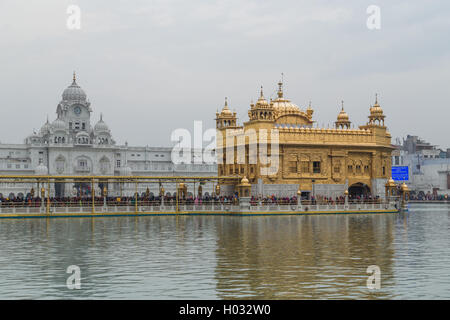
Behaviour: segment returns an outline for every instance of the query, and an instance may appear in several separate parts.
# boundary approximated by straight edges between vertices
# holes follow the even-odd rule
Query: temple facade
[[[314,196],[339,197],[348,189],[350,195],[359,195],[384,196],[384,186],[391,173],[391,136],[385,124],[385,116],[376,96],[374,105],[370,107],[367,123],[356,128],[352,128],[350,119],[343,105],[332,128],[319,128],[313,119],[314,111],[311,106],[300,108],[284,96],[283,83],[279,81],[276,99],[266,100],[262,90],[256,103],[251,103],[248,113],[249,119],[241,125],[237,124],[236,112],[231,112],[227,102],[221,111],[216,113],[218,176],[245,176],[252,185],[252,196],[295,196],[300,189],[303,197]],[[221,188],[228,193],[234,193],[235,185]]]
[[[34,132],[24,139],[24,143],[20,144],[0,143],[0,175],[34,175],[73,176],[217,176],[216,164],[194,161],[194,157],[200,150],[191,150],[191,162],[178,164],[172,161],[172,147],[131,146],[126,143],[122,145],[116,144],[111,131],[103,116],[93,123],[92,115],[93,109],[85,91],[78,85],[75,73],[72,82],[62,93],[62,98],[56,106],[56,118],[52,121],[46,120],[39,131]],[[53,182],[50,186],[50,196],[67,197],[89,194],[91,186],[87,183],[65,184]],[[25,197],[29,193],[31,188],[37,188],[35,184],[21,183],[0,182],[0,198]],[[133,195],[135,191],[134,187],[128,183],[125,187],[116,184],[108,183],[108,195]],[[158,186],[140,184],[138,192],[143,194],[148,187],[152,193],[157,195],[159,191]],[[175,192],[176,188],[174,183],[165,185],[165,190],[169,193]],[[100,184],[95,187],[97,196],[106,185]]]

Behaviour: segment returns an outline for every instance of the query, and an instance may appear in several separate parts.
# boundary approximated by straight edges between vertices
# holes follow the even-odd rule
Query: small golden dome
[[[241,184],[244,185],[248,185],[249,183],[249,181],[246,177],[245,175],[241,181]]]
[[[225,97],[225,103],[223,108],[221,112],[221,114],[231,115],[232,113],[230,109],[228,108],[227,97]]]
[[[378,102],[377,95],[376,93],[376,99],[375,103],[370,109],[370,111],[371,115],[376,116],[383,115],[383,111],[381,107]]]
[[[260,96],[256,103],[256,106],[259,107],[263,106],[264,107],[268,107],[269,105],[268,101],[265,98],[263,94],[263,88],[261,85],[261,89]]]
[[[409,191],[409,189],[405,182],[403,182],[403,184],[401,186],[402,191],[407,192]]]
[[[392,177],[386,182],[385,186],[390,187],[394,187],[396,186],[395,182],[392,178]]]
[[[344,101],[341,101],[342,105],[340,113],[339,113],[337,118],[338,122],[345,121],[345,122],[349,120],[349,116],[348,115],[344,110]]]
[[[340,121],[348,121],[349,119],[349,117],[347,113],[342,109],[340,113],[338,115],[337,120]]]
[[[383,112],[382,108],[378,105],[379,106],[375,105],[371,107],[370,110],[371,115],[382,115],[383,113]]]

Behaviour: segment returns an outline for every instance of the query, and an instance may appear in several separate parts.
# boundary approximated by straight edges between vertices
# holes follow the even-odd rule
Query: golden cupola
[[[370,106],[369,124],[371,125],[375,125],[384,126],[384,122],[385,116],[381,107],[378,102],[378,98],[376,93],[376,98],[375,103],[371,108]]]
[[[261,86],[260,96],[256,103],[255,107],[264,107],[268,108],[269,107],[269,103],[268,102],[265,98],[263,92],[263,87]]]
[[[288,99],[284,97],[283,84],[281,80],[278,84],[277,98],[271,101],[271,105],[274,111],[274,119],[277,125],[302,125],[311,126],[314,121],[312,121],[312,115],[313,111],[309,108],[306,112],[302,111],[299,106],[293,103]]]
[[[342,100],[342,107],[340,112],[338,115],[337,120],[335,123],[336,128],[338,128],[345,129],[343,128],[349,129],[350,127],[351,122],[349,121],[349,117],[347,113],[344,111],[344,107],[343,102]]]
[[[285,112],[300,112],[300,108],[289,100],[285,98],[284,99],[283,87],[283,83],[280,81],[278,84],[278,88],[277,97],[272,103],[274,108],[280,113]]]
[[[229,109],[228,104],[227,97],[225,97],[225,104],[220,113],[216,112],[216,126],[217,128],[236,127],[236,123],[237,119],[236,116],[236,112],[233,112]]]
[[[261,86],[260,96],[256,103],[256,104],[251,103],[251,107],[248,113],[249,117],[251,121],[258,120],[266,120],[273,121],[274,117],[273,116],[273,107],[265,98],[263,92],[263,87]]]

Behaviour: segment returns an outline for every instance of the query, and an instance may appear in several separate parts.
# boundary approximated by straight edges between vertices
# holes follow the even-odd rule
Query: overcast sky
[[[314,118],[320,125],[333,123],[340,109],[341,99],[355,126],[365,124],[376,93],[387,118],[386,123],[393,138],[417,135],[443,148],[449,147],[450,54],[450,2],[446,0],[375,1],[353,0],[337,1],[185,0],[170,1],[126,0],[121,1],[41,0],[0,0],[0,90],[1,96],[0,139],[1,143],[21,143],[25,137],[41,127],[48,114],[52,122],[63,91],[71,82],[73,70],[77,72],[78,83],[86,92],[92,104],[94,125],[101,112],[116,141],[133,145],[170,146],[170,133],[177,128],[193,129],[193,120],[203,120],[205,128],[214,127],[215,111],[222,108],[225,96],[229,97],[230,108],[237,111],[240,122],[246,121],[250,101],[258,98],[259,86],[263,85],[266,98],[274,97],[280,74],[284,73],[286,96],[303,109],[311,99],[314,110]],[[368,16],[366,10],[369,5],[378,5],[381,9],[381,30],[368,30],[366,23]],[[69,14],[65,11],[73,3],[81,8],[81,30],[69,30],[66,25]]]

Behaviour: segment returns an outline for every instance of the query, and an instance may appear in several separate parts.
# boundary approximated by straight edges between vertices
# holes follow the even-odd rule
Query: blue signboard
[[[396,181],[408,181],[409,179],[409,173],[408,166],[392,166],[392,179]]]

